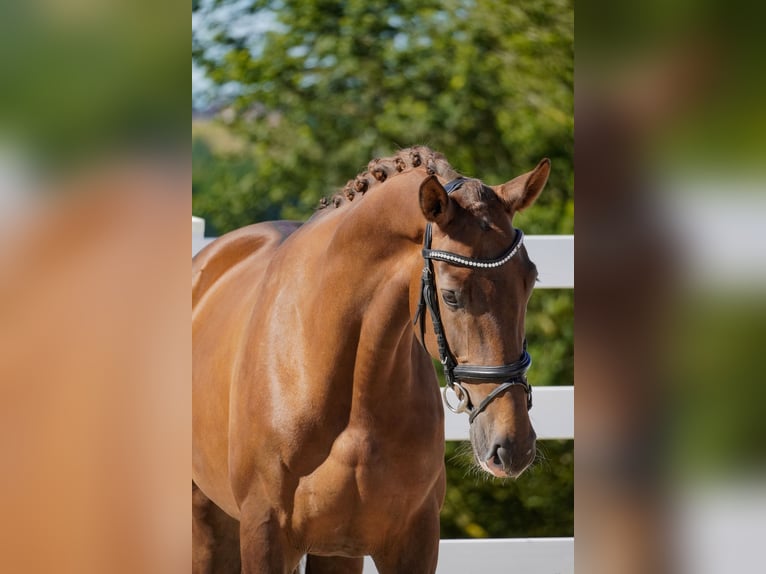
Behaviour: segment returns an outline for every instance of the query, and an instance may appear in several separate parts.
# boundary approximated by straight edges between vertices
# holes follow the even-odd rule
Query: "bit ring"
[[[457,414],[467,412],[471,409],[468,408],[470,398],[465,388],[459,383],[454,383],[451,387],[446,385],[443,389],[443,395],[444,401],[449,410]],[[447,394],[448,389],[452,390],[459,402],[456,406],[453,406],[448,399]]]

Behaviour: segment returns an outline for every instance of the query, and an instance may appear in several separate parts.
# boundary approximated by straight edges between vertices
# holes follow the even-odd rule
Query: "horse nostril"
[[[494,444],[487,460],[490,463],[495,466],[500,467],[507,472],[510,470],[512,458],[510,444]]]

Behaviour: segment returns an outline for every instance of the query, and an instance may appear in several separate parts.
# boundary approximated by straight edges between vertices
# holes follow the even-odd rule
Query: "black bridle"
[[[424,265],[422,274],[420,298],[413,325],[420,320],[421,334],[421,343],[425,349],[425,320],[423,311],[424,307],[428,308],[437,342],[439,356],[444,370],[447,385],[444,389],[444,399],[448,408],[455,413],[468,412],[470,424],[499,395],[514,385],[521,385],[526,390],[528,410],[532,408],[532,389],[524,377],[531,364],[531,358],[527,351],[527,345],[524,339],[522,356],[513,363],[496,366],[458,364],[447,342],[443,327],[434,279],[433,260],[438,260],[456,266],[478,269],[487,269],[499,267],[511,260],[519,250],[523,242],[522,230],[516,229],[516,237],[510,248],[500,258],[488,260],[469,258],[455,253],[431,249],[432,232],[431,223],[427,223],[425,231],[423,251]],[[495,382],[499,385],[477,406],[471,404],[470,395],[460,382],[464,379]],[[446,185],[445,189],[449,195],[463,184],[466,178],[457,178]],[[447,387],[454,392],[460,402],[455,408],[451,405],[446,395]]]

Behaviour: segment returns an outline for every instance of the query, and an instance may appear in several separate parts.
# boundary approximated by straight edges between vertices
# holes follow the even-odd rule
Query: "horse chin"
[[[476,460],[481,468],[486,472],[498,478],[515,478],[515,476],[510,475],[499,469],[493,469],[488,466],[487,463],[477,458]]]
[[[517,470],[511,469],[510,473],[500,468],[492,467],[485,462],[476,457],[476,461],[480,468],[487,473],[497,478],[506,479],[516,479],[528,468],[529,464],[523,466]]]

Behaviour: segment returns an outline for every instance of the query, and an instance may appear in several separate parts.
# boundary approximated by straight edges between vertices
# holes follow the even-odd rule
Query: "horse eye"
[[[450,307],[454,308],[458,308],[459,304],[457,296],[455,291],[447,290],[442,290],[442,298],[446,304]]]

